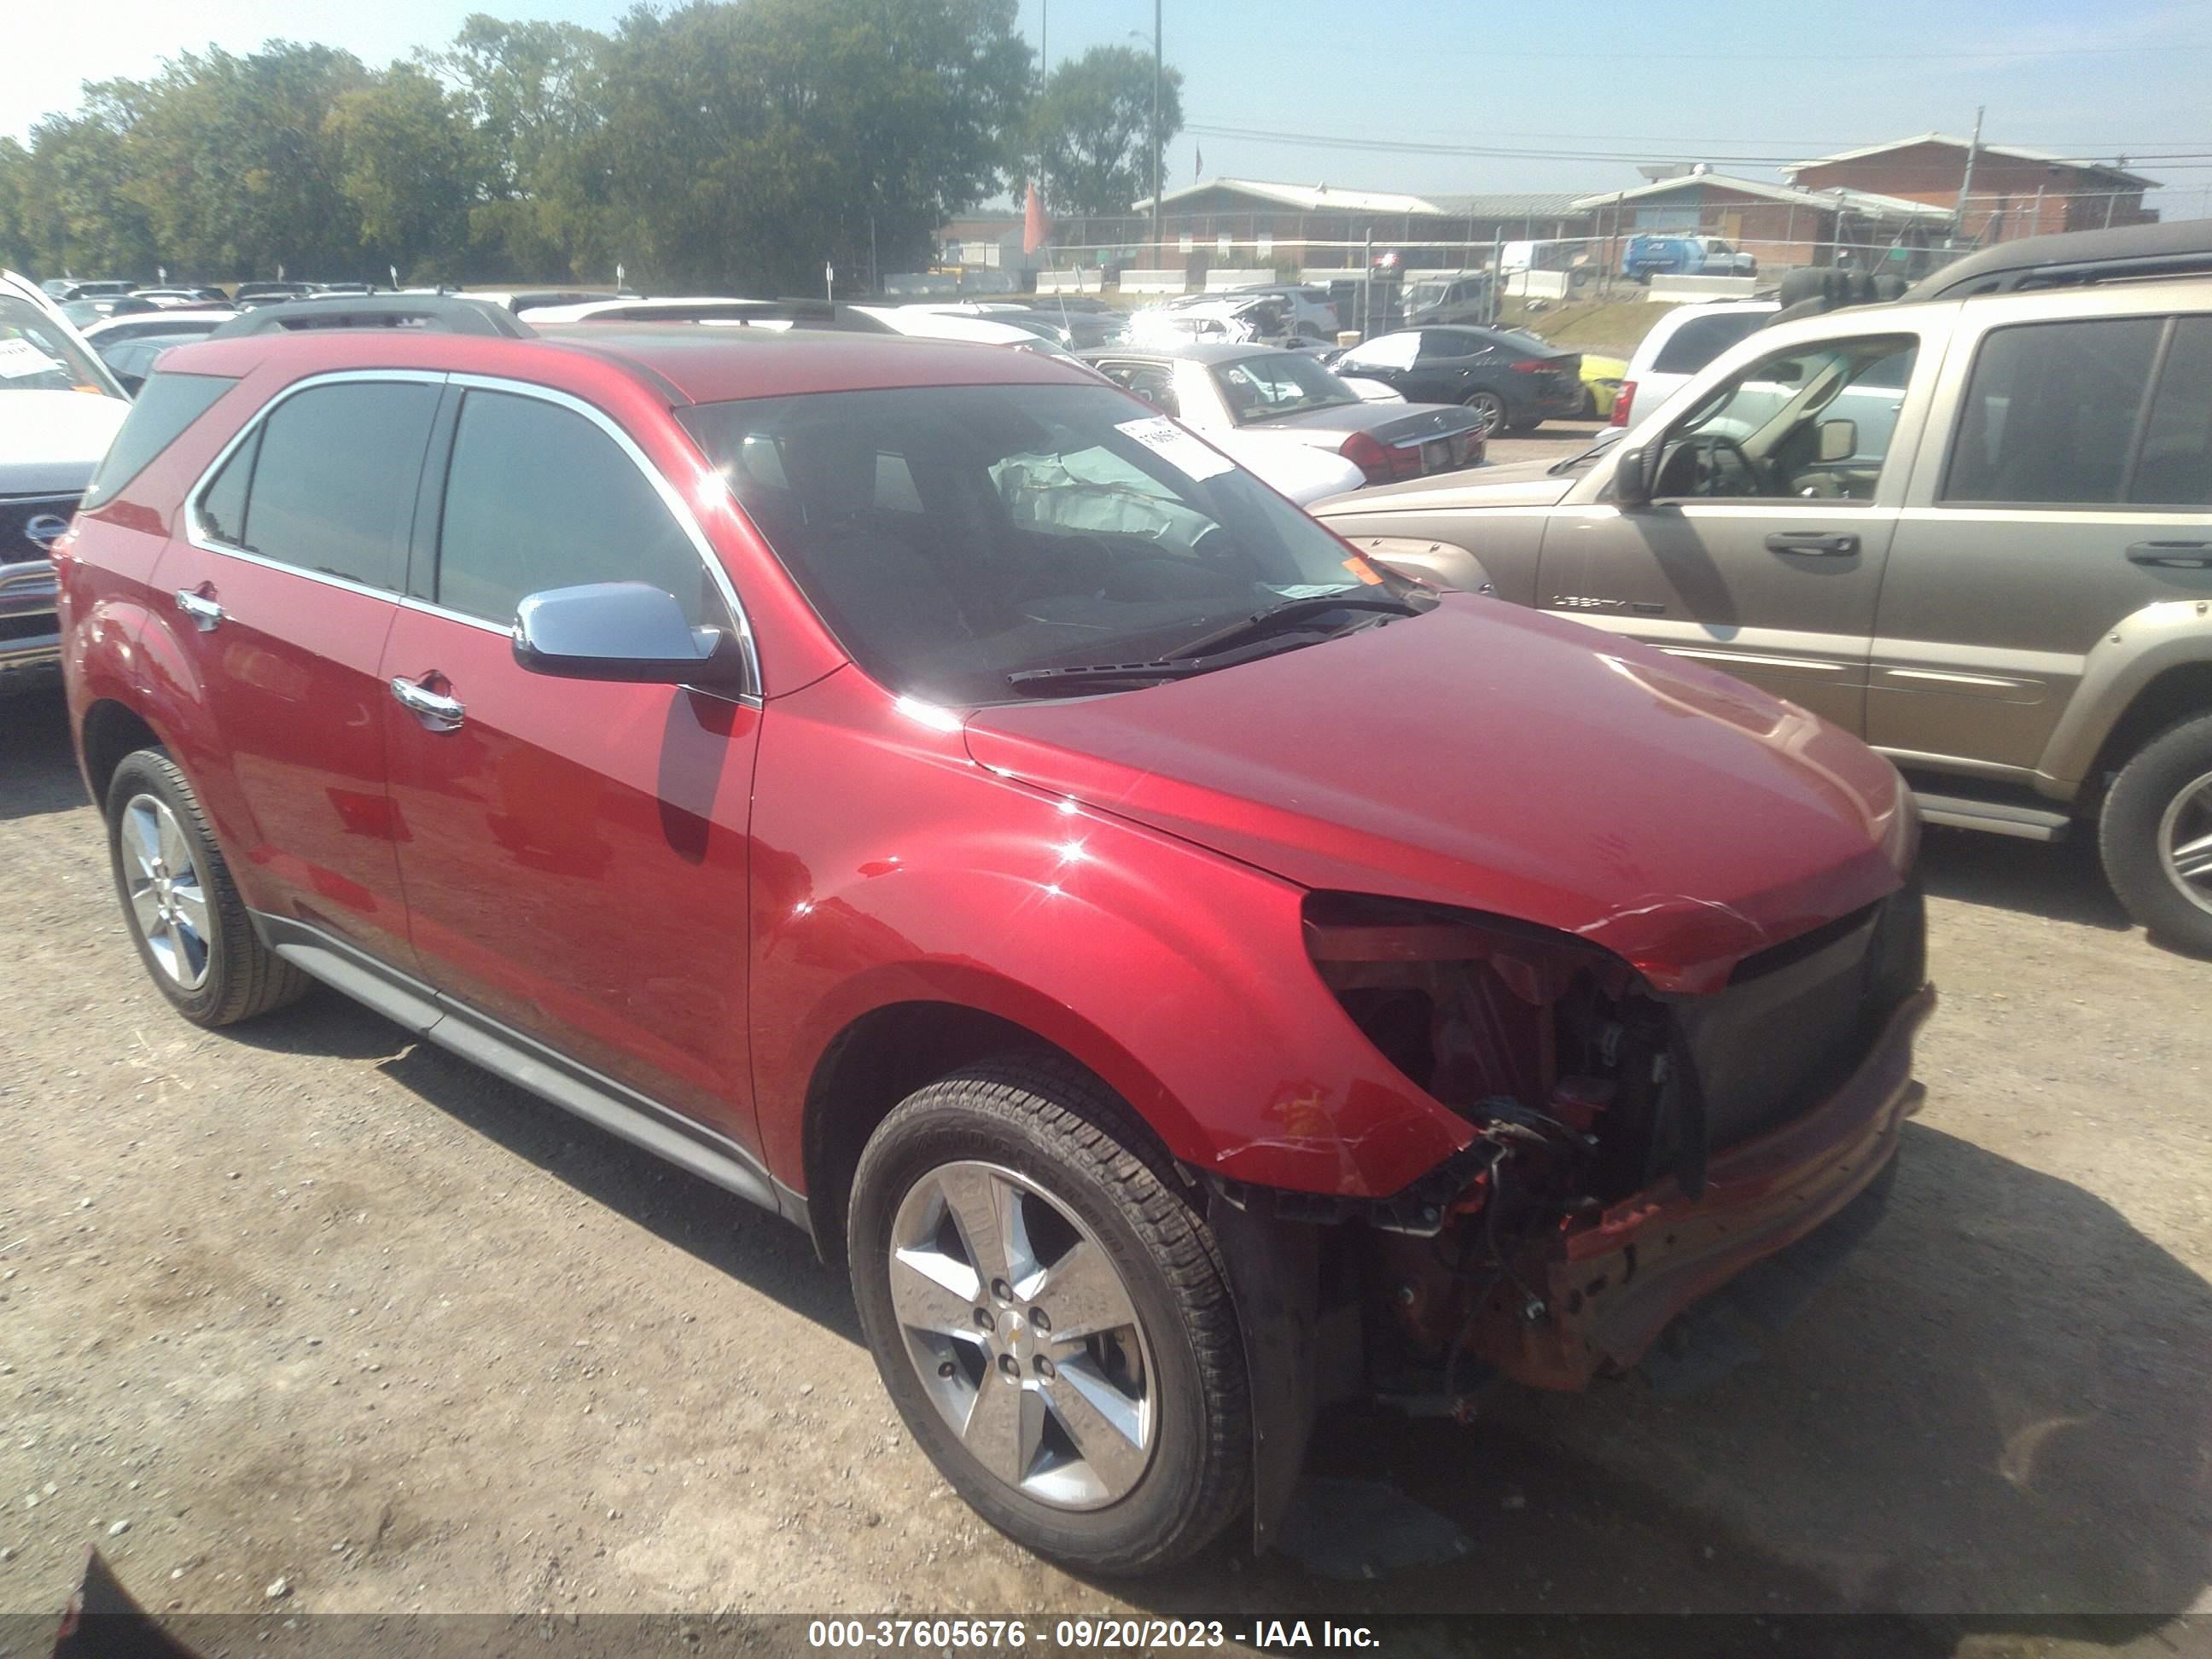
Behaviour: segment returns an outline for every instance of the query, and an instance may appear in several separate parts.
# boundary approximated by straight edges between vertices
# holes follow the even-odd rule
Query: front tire
[[[1203,1549],[1248,1503],[1250,1477],[1249,1403],[1241,1335],[1218,1244],[1165,1160],[1150,1147],[1118,1099],[1094,1078],[1052,1056],[985,1061],[928,1085],[899,1105],[874,1132],[858,1161],[848,1210],[848,1240],[854,1297],[881,1377],[912,1434],[960,1495],[999,1530],[1036,1553],[1094,1572],[1131,1573],[1161,1569]]]
[[[309,982],[301,970],[269,951],[255,933],[188,780],[165,752],[149,748],[127,755],[112,777],[106,800],[109,850],[117,889],[137,950],[155,985],[185,1019],[213,1029],[251,1018],[298,999]]]
[[[2156,937],[2195,952],[2212,955],[2212,715],[2203,715],[2173,726],[2138,751],[2124,767],[2107,795],[2100,822],[2100,847],[2108,878],[2130,915]]]

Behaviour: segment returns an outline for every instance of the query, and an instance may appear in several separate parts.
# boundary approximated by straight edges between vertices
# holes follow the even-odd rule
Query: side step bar
[[[386,1018],[624,1140],[641,1147],[775,1213],[811,1229],[805,1200],[777,1182],[749,1150],[723,1134],[443,994],[307,923],[251,911],[256,931],[276,954]]]
[[[2074,821],[2068,814],[2045,809],[1994,802],[1966,797],[1945,796],[1916,792],[1916,798],[1924,823],[1972,829],[2024,839],[2048,842],[2064,840]]]

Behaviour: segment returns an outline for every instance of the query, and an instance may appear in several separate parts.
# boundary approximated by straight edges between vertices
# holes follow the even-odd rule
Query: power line
[[[2075,58],[2087,56],[2172,54],[2212,50],[2204,43],[2173,42],[2130,46],[1999,49],[1942,52],[1832,52],[1816,47],[1802,50],[1745,53],[1516,50],[1497,51],[1486,46],[1474,50],[1444,51],[1437,54],[1449,57],[1477,55],[1486,59],[1519,59],[1773,63],[1791,61],[1844,62],[1899,62]]]
[[[1717,141],[1671,139],[1672,153],[1645,149],[1614,151],[1580,150],[1379,137],[1372,136],[1315,133],[1190,122],[1184,130],[1192,135],[1263,143],[1370,152],[1506,159],[1638,164],[1671,160],[1717,161],[1746,165],[1798,166],[1813,160],[1801,152],[1761,155],[1683,153],[1683,144],[1707,145]],[[2130,168],[2139,162],[2177,164],[2212,161],[2212,149],[2144,154],[2127,153],[2126,166]],[[2093,168],[2112,168],[2117,164],[2102,157],[2053,157],[2053,164]],[[1921,168],[1934,176],[1948,177],[1957,169],[1947,161]]]

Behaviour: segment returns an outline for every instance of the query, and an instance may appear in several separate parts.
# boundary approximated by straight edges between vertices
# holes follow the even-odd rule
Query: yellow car
[[[1624,360],[1584,354],[1581,360],[1581,380],[1584,393],[1582,418],[1592,420],[1608,419],[1629,364]]]

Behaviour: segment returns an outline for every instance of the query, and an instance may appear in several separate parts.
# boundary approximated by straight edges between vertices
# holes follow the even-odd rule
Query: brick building
[[[1971,198],[1960,219],[1960,240],[1976,243],[2013,240],[2031,234],[2154,222],[2160,215],[2143,207],[2143,192],[2158,183],[2125,169],[2124,157],[2111,162],[2071,159],[2031,149],[1984,143],[1974,149]],[[1957,210],[1966,179],[1969,139],[1931,132],[1811,160],[1782,169],[1799,186],[1818,191],[1839,186]]]
[[[1361,265],[1364,246],[1400,252],[1407,267],[1449,268],[1483,263],[1494,240],[1574,238],[1588,234],[1589,217],[1575,210],[1565,191],[1437,196],[1216,177],[1162,193],[1162,263],[1171,267],[1206,264],[1349,269]],[[1153,262],[1143,249],[1150,234],[1150,198],[1133,203],[1130,218],[1068,222],[1063,245],[1124,244],[1141,266]]]
[[[1572,208],[1590,216],[1606,269],[1618,270],[1626,240],[1640,233],[1692,232],[1722,238],[1754,254],[1762,268],[1831,264],[1846,249],[1859,264],[1874,264],[1901,248],[1906,254],[1940,241],[1950,226],[1948,209],[1913,200],[1850,188],[1812,189],[1722,175],[1701,167],[1629,189],[1582,197]]]

